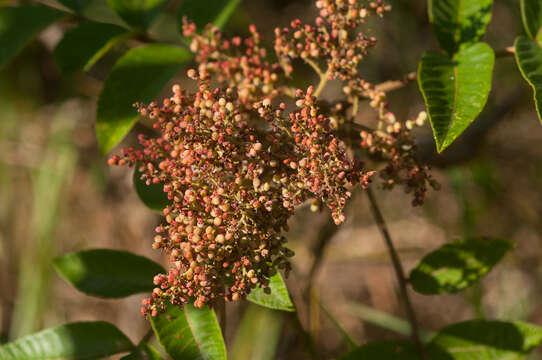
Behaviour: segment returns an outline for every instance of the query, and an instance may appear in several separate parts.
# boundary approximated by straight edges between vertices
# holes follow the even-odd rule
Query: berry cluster
[[[388,112],[383,115],[381,130],[371,132],[363,131],[360,134],[362,139],[361,146],[374,158],[383,161],[386,165],[383,169],[379,171],[379,176],[383,180],[382,184],[384,189],[392,190],[396,185],[403,185],[406,193],[413,193],[414,198],[411,202],[413,206],[423,205],[425,194],[429,186],[436,190],[439,188],[439,184],[430,175],[427,166],[420,164],[416,157],[416,146],[413,138],[409,131],[414,125],[422,126],[426,117],[426,112],[421,112],[415,121],[409,120],[404,124],[396,120],[394,113]]]
[[[436,184],[414,157],[415,147],[408,129],[413,124],[400,124],[387,109],[385,93],[357,76],[357,67],[369,47],[374,45],[375,39],[364,36],[358,29],[369,15],[381,15],[391,8],[381,0],[371,1],[365,6],[356,0],[320,0],[315,3],[320,10],[315,26],[304,25],[298,20],[291,22],[291,29],[276,30],[275,50],[278,61],[270,61],[255,26],[250,26],[250,37],[243,39],[238,37],[228,40],[215,28],[209,25],[199,34],[194,24],[184,19],[183,34],[191,39],[190,48],[196,55],[198,68],[189,70],[187,76],[197,82],[197,91],[190,92],[175,84],[172,96],[163,100],[163,104],[137,105],[141,115],[154,120],[154,127],[159,134],[155,139],[139,135],[141,150],[129,148],[108,160],[111,165],[137,166],[147,184],[161,184],[171,203],[164,208],[165,222],[157,227],[153,247],[170,254],[169,273],[157,275],[154,280],[156,286],[150,298],[143,301],[142,313],[154,316],[171,303],[181,306],[190,302],[197,306],[212,305],[220,299],[232,301],[245,297],[257,286],[269,292],[269,279],[279,269],[289,272],[290,266],[288,259],[294,253],[286,247],[282,234],[297,206],[311,199],[314,210],[325,204],[330,210],[337,226],[346,220],[343,211],[353,186],[367,187],[375,171],[363,171],[362,162],[346,155],[362,151],[368,156],[386,162],[386,167],[380,174],[386,189],[401,183],[414,192],[416,206],[422,202],[427,186]],[[362,131],[361,148],[349,139],[350,150],[341,140],[341,126],[354,123],[358,101],[366,97],[378,115],[379,129]],[[294,72],[290,60],[299,56],[319,73],[321,81],[316,91],[312,86],[305,91],[288,86],[288,77]],[[330,77],[344,81],[345,100],[327,103],[316,98]]]
[[[136,165],[147,183],[162,183],[172,203],[164,209],[165,223],[157,228],[153,247],[169,252],[172,265],[168,275],[158,275],[155,279],[156,288],[149,299],[144,300],[143,312],[155,315],[169,302],[181,305],[191,301],[198,307],[209,304],[222,297],[229,301],[243,297],[257,286],[266,288],[276,268],[289,270],[288,257],[294,254],[284,246],[283,231],[296,206],[314,197],[329,207],[337,225],[345,220],[342,210],[350,194],[347,188],[360,182],[367,183],[369,177],[361,171],[361,165],[348,160],[342,145],[331,133],[327,117],[320,113],[310,87],[307,92],[297,91],[297,108],[286,115],[286,105],[282,103],[275,109],[268,98],[247,109],[239,88],[211,88],[208,81],[199,79],[197,92],[191,94],[175,85],[173,96],[165,99],[162,106],[151,104],[146,107],[139,105],[139,113],[155,120],[155,128],[161,133],[159,138],[139,137],[143,150],[128,149],[110,159],[110,165]],[[191,69],[190,76],[196,77]]]
[[[318,0],[315,5],[320,9],[320,16],[316,18],[315,25],[304,24],[298,19],[292,21],[289,28],[275,28],[275,50],[287,74],[291,72],[290,58],[301,58],[310,63],[324,61],[326,62],[325,74],[331,79],[336,78],[344,80],[354,78],[357,73],[357,67],[369,48],[375,45],[376,41],[374,37],[366,37],[358,28],[370,16],[374,14],[381,15],[392,8],[381,0],[371,1],[367,6],[356,0]]]

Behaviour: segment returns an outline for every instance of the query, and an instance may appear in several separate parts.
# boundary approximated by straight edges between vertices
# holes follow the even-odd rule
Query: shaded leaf
[[[470,238],[446,244],[424,257],[415,269],[411,272],[409,281],[417,292],[425,294],[455,293],[470,286],[492,269],[513,246],[512,242],[493,238]]]
[[[524,36],[519,36],[514,43],[516,62],[522,75],[531,86],[533,90],[535,104],[538,116],[542,123],[542,49],[541,45],[530,39]]]
[[[145,181],[141,180],[141,173],[136,169],[134,172],[133,179],[134,187],[141,201],[149,208],[157,212],[162,214],[163,209],[169,204],[171,203],[166,192],[163,191],[163,185],[162,183],[146,185]]]
[[[152,346],[148,344],[143,342],[138,345],[136,351],[133,352],[121,358],[121,360],[163,360],[163,359],[159,352]]]
[[[71,29],[66,32],[54,51],[55,58],[60,68],[65,72],[70,72],[80,70],[86,71],[120,40],[124,37],[129,34],[126,29],[112,24],[91,22],[87,22]]]
[[[434,28],[435,34],[441,48],[449,54],[453,54],[457,52],[462,44],[476,43],[484,34],[491,19],[493,0],[429,0],[428,5],[429,18]]]
[[[52,8],[39,5],[25,5],[16,7],[0,7],[0,66],[2,66],[20,50],[25,46],[25,44],[48,26],[62,18],[65,14]]]
[[[420,62],[418,70],[418,83],[424,99],[436,142],[438,152],[442,152],[473,122],[485,106],[491,87],[492,75],[495,57],[492,49],[486,43],[479,43],[463,48],[451,59],[442,54],[434,52],[425,52]]]
[[[542,25],[542,3],[538,0],[521,0],[520,4],[521,6],[521,14],[524,27],[525,31],[530,38],[534,40],[538,37],[538,34]]]
[[[58,0],[58,2],[77,13],[81,13],[91,4],[93,0]]]
[[[182,18],[185,16],[196,24],[198,29],[202,29],[209,23],[221,28],[225,25],[241,1],[242,0],[208,0],[204,1],[198,0],[184,0],[178,10],[178,17],[182,26]]]
[[[235,339],[231,351],[230,360],[272,360],[276,359],[276,351],[284,319],[281,313],[258,306],[250,305],[244,313],[239,326],[236,332]]]
[[[270,278],[269,289],[270,287],[271,293],[267,295],[262,288],[256,288],[247,296],[247,300],[264,307],[279,310],[294,312],[295,308],[289,296],[288,290],[281,275],[278,272]]]
[[[397,341],[380,341],[369,343],[358,348],[339,359],[341,360],[417,360],[422,360],[415,345],[409,341],[399,340]],[[426,359],[437,360],[454,360],[447,352],[435,345],[424,348]]]
[[[167,45],[152,44],[132,49],[120,58],[105,81],[103,90],[98,101],[96,131],[100,150],[105,153],[112,149],[115,145],[123,139],[140,116],[133,107],[134,102],[150,102],[164,86],[192,57],[191,53],[178,47]]]
[[[173,359],[194,360],[199,359],[212,360],[217,360],[226,359],[226,349],[220,328],[214,312],[208,308],[197,309],[191,305],[184,305],[184,311],[173,305],[169,305],[166,312],[151,318],[151,323],[155,333],[160,343]]]
[[[107,0],[108,4],[112,10],[116,13],[128,24],[136,28],[141,28],[145,29],[148,28],[154,19],[159,13],[162,8],[166,5],[167,0]]]
[[[144,257],[123,251],[104,249],[94,249],[71,253],[58,257],[54,261],[55,268],[61,276],[79,290],[86,294],[106,298],[120,298],[143,292],[149,292],[154,289],[153,278],[156,274],[165,272],[162,266]]]
[[[522,322],[509,322],[478,320],[473,320],[451,325],[441,330],[437,336],[431,341],[430,346],[437,346],[447,350],[454,360],[468,360],[472,359],[487,360],[510,360],[522,359],[527,355],[542,342],[542,328],[534,325]]]
[[[44,330],[15,340],[0,347],[0,360],[20,360],[55,359],[60,358],[81,359],[102,358],[107,356],[132,350],[134,346],[128,338],[116,327],[108,322],[82,322],[72,323]]]

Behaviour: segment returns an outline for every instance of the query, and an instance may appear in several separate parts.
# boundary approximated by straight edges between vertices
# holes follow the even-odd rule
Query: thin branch
[[[387,226],[371,189],[367,189],[367,194],[369,199],[371,211],[378,227],[384,239],[387,246],[398,281],[402,299],[404,303],[405,308],[411,328],[411,335],[412,339],[415,344],[422,359],[426,359],[423,345],[420,336],[420,332],[415,312],[408,294],[407,282],[403,268],[396,250],[394,246]]]
[[[495,51],[495,57],[498,58],[513,56],[514,56],[515,52],[515,50],[514,46],[510,46],[503,49]]]
[[[416,80],[417,74],[415,71],[409,73],[399,80],[391,80],[375,85],[375,90],[386,92],[387,92],[399,89],[404,87],[414,80]]]

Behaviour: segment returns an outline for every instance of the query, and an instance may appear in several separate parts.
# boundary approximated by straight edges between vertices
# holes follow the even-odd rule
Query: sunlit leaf
[[[136,102],[150,102],[173,76],[192,58],[192,54],[185,50],[178,47],[167,45],[153,44],[132,49],[120,58],[105,81],[103,90],[98,101],[96,131],[100,150],[105,154],[126,136],[139,117],[132,105]]]
[[[204,1],[198,0],[184,0],[178,10],[178,16],[182,25],[182,18],[185,16],[196,24],[197,28],[201,29],[209,23],[221,28],[225,25],[241,1],[242,0],[208,0]]]
[[[59,67],[65,72],[70,72],[80,70],[87,70],[121,39],[129,34],[127,30],[121,27],[111,24],[91,22],[85,22],[67,31],[55,49],[54,54]]]
[[[0,346],[0,360],[31,360],[64,358],[77,359],[84,359],[103,358],[107,356],[132,350],[134,346],[124,334],[112,324],[102,321],[97,322],[82,322],[72,323],[44,330],[18,339],[4,345]]]
[[[160,343],[173,359],[192,360],[226,360],[226,350],[223,337],[214,311],[206,307],[201,309],[197,309],[191,305],[186,305],[182,311],[176,306],[170,305],[165,313],[156,316],[151,318],[152,327]]]
[[[123,251],[104,249],[93,249],[66,254],[56,258],[54,262],[55,270],[66,280],[79,290],[89,295],[107,298],[120,298],[143,292],[150,292],[154,288],[153,279],[156,274],[165,272],[162,266],[144,257]]]
[[[483,36],[491,19],[493,0],[428,0],[428,6],[429,18],[434,28],[435,33],[441,48],[449,54],[453,54],[458,51],[461,45],[475,43]]]
[[[415,269],[411,272],[409,281],[417,292],[424,294],[455,293],[470,286],[492,269],[512,247],[513,243],[504,240],[492,238],[469,238],[467,239],[448,243],[424,257]]]
[[[48,26],[62,18],[65,14],[52,8],[39,5],[24,5],[15,7],[0,7],[0,66],[4,65],[8,60],[15,56],[17,52],[23,48],[25,44]]]
[[[514,45],[516,62],[522,75],[531,86],[533,90],[535,104],[538,116],[542,123],[542,49],[541,45],[530,39],[524,36],[520,36],[516,40]]]
[[[248,300],[254,303],[268,308],[292,312],[295,311],[295,307],[292,302],[289,295],[288,290],[281,275],[278,273],[271,277],[269,287],[271,292],[267,295],[262,288],[255,288],[247,297]]]
[[[495,56],[493,51],[486,43],[478,43],[461,49],[452,59],[440,53],[429,51],[424,54],[420,62],[418,72],[418,82],[425,101],[438,151],[440,152],[447,148],[476,118],[485,106],[491,87],[492,76]]]

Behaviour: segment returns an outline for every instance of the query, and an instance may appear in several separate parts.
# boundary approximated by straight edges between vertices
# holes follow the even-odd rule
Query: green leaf
[[[116,13],[128,24],[136,28],[140,28],[144,29],[148,28],[154,19],[159,13],[163,7],[167,4],[167,0],[107,0],[108,4],[112,10]]]
[[[534,95],[534,99],[538,116],[542,123],[542,49],[541,45],[524,36],[520,36],[516,40],[514,45],[516,62],[524,79],[530,84],[533,89]]]
[[[428,0],[428,10],[430,22],[433,24],[434,31],[440,46],[443,50],[449,54],[453,54],[457,52],[461,45],[475,43],[483,36],[491,19],[493,0]]]
[[[153,278],[156,274],[165,272],[162,266],[144,257],[123,251],[104,249],[89,250],[71,253],[58,257],[54,261],[55,268],[61,276],[79,290],[86,294],[104,298],[120,298],[143,292],[149,292],[153,290]]]
[[[116,43],[129,34],[126,29],[112,24],[90,22],[82,24],[67,31],[64,36],[55,49],[54,54],[59,67],[65,72],[73,72],[81,69],[85,71],[89,70],[91,66],[113,47]]]
[[[0,66],[2,66],[20,50],[24,47],[26,43],[47,27],[64,16],[65,14],[49,7],[38,5],[25,5],[16,7],[0,7]]]
[[[93,0],[58,0],[61,4],[74,11],[80,14],[91,4]]]
[[[538,37],[539,32],[542,26],[542,3],[538,0],[521,0],[520,4],[521,6],[521,14],[524,27],[525,31],[530,38],[534,40]]]
[[[339,359],[341,360],[417,360],[422,360],[415,345],[409,341],[398,340],[396,341],[380,341],[369,343],[358,348]],[[436,345],[431,345],[433,346],[423,348],[427,359],[436,360],[452,360],[451,356],[445,351]]]
[[[144,342],[140,343],[135,351],[121,358],[121,360],[163,360],[163,359],[159,352],[152,346]]]
[[[451,325],[441,330],[437,336],[431,341],[430,346],[436,345],[444,349],[451,355],[453,360],[468,360],[472,359],[487,360],[511,360],[522,359],[527,355],[542,342],[542,328],[534,325],[522,322],[509,322],[478,320],[473,320]]]
[[[492,238],[470,238],[446,244],[424,257],[416,268],[412,270],[409,281],[417,292],[425,294],[455,293],[470,286],[492,269],[514,245],[510,241]]]
[[[163,209],[172,202],[168,199],[168,195],[163,190],[163,184],[160,183],[147,185],[145,181],[141,180],[141,173],[136,169],[133,175],[133,179],[134,187],[141,201],[149,208],[157,212],[162,214]]]
[[[442,152],[472,123],[482,110],[486,103],[491,87],[492,75],[495,57],[493,50],[486,43],[478,43],[467,47],[463,48],[451,59],[442,54],[434,52],[425,52],[420,62],[418,70],[418,83],[424,99],[436,142],[438,152]]]
[[[270,287],[271,293],[267,295],[262,288],[256,288],[247,296],[247,300],[264,307],[279,310],[294,312],[295,308],[289,296],[287,287],[281,275],[278,272],[270,278],[269,289]]]
[[[151,323],[154,331],[160,343],[173,359],[194,360],[219,360],[226,359],[226,349],[220,328],[214,312],[208,308],[197,309],[191,305],[184,305],[184,311],[173,305],[169,305],[166,312],[151,318]]]
[[[134,346],[128,338],[116,327],[108,322],[82,322],[72,323],[44,330],[15,340],[0,347],[0,360],[23,360],[56,359],[61,358],[80,359],[103,358],[107,356],[132,350]]]
[[[254,305],[250,305],[245,312],[237,329],[234,342],[230,352],[230,360],[273,360],[277,358],[276,353],[278,343],[280,338],[281,330],[283,328],[284,318],[282,313]]]
[[[132,49],[120,58],[105,81],[103,90],[98,101],[96,130],[100,150],[105,154],[126,136],[139,117],[132,105],[136,102],[150,102],[173,76],[193,57],[188,51],[174,46],[153,44]]]
[[[225,25],[241,1],[242,0],[208,0],[204,1],[198,0],[184,0],[178,10],[178,17],[182,26],[182,18],[185,16],[196,24],[197,28],[201,29],[209,23],[221,28]]]

